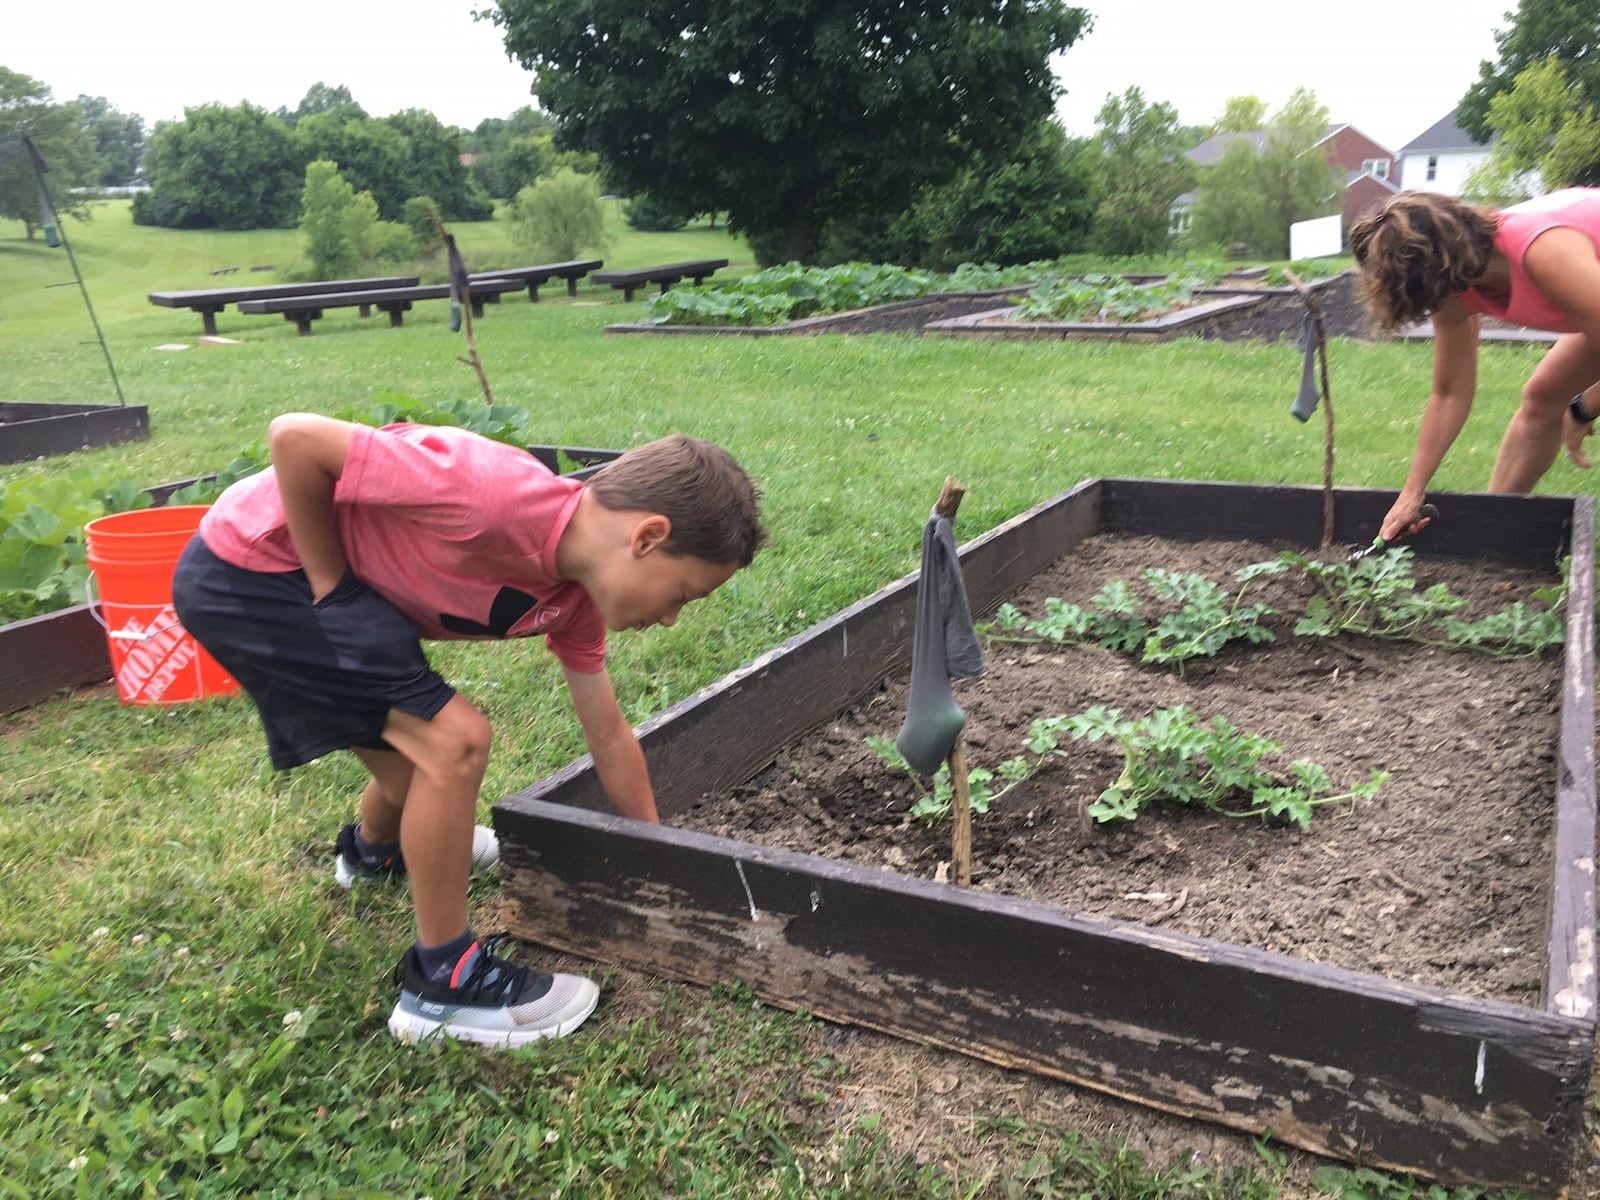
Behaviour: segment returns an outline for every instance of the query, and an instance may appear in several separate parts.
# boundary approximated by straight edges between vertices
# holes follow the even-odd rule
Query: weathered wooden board
[[[1442,516],[1429,535],[1429,553],[1546,566],[1573,557],[1552,868],[1550,945],[1543,1008],[1493,1002],[1000,896],[585,811],[607,807],[586,757],[496,805],[513,932],[531,941],[697,983],[746,981],[763,999],[1087,1085],[1159,1108],[1274,1137],[1322,1153],[1456,1181],[1552,1190],[1565,1182],[1581,1121],[1595,1035],[1594,500],[1436,494]],[[831,719],[905,664],[916,580],[909,576],[831,617],[640,727],[665,817],[698,795],[745,781],[790,740]],[[987,613],[1092,532],[1111,530],[1181,539],[1246,538],[1310,548],[1321,538],[1324,496],[1319,489],[1110,479],[1085,482],[965,545],[961,554],[974,612]],[[1393,493],[1340,489],[1336,492],[1335,540],[1370,542]]]
[[[18,463],[93,447],[119,444],[148,438],[148,411],[145,406],[47,403],[4,401],[0,403],[0,464]]]

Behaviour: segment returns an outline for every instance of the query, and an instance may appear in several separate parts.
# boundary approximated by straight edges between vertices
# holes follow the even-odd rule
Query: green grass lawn
[[[992,1129],[1003,1170],[986,1180],[923,1165],[872,1127],[835,1130],[828,1097],[850,1068],[809,1020],[764,1009],[744,994],[662,986],[651,1004],[606,1003],[578,1037],[512,1054],[397,1048],[384,1030],[393,961],[412,934],[404,891],[343,894],[328,879],[331,838],[353,809],[360,768],[338,756],[283,776],[268,770],[249,703],[234,698],[159,710],[122,707],[103,688],[0,719],[0,1194],[20,1195],[629,1196],[1277,1196],[1278,1167],[1226,1180],[1132,1166],[1113,1149],[1082,1149],[1069,1130]],[[639,313],[608,288],[492,306],[474,331],[497,400],[527,406],[540,441],[620,449],[677,429],[723,443],[763,482],[771,541],[752,567],[669,629],[615,637],[611,669],[627,713],[636,723],[914,567],[924,518],[947,474],[967,486],[958,533],[965,540],[1088,477],[1107,475],[1320,484],[1323,422],[1291,419],[1300,361],[1293,347],[1185,341],[1155,346],[974,342],[904,337],[769,339],[607,336],[605,325]],[[442,305],[418,305],[401,329],[336,311],[304,339],[285,321],[223,313],[220,330],[240,345],[197,348],[198,316],[147,304],[150,289],[208,286],[212,266],[285,261],[297,251],[293,233],[190,234],[132,228],[124,206],[103,205],[92,225],[68,225],[129,402],[149,407],[149,441],[0,469],[0,478],[87,469],[149,485],[216,470],[284,410],[331,412],[392,392],[438,402],[481,395]],[[84,316],[63,257],[0,227],[0,376],[8,399],[106,399],[109,384]],[[545,649],[522,643],[436,645],[435,664],[494,721],[498,737],[481,808],[579,754],[582,741]],[[1335,343],[1331,351],[1341,485],[1397,486],[1405,472],[1430,371],[1426,346]],[[1486,347],[1479,408],[1436,481],[1439,490],[1479,489],[1536,350]],[[749,265],[741,242],[705,227],[672,234],[620,234],[608,266],[716,255]],[[499,222],[455,230],[475,266],[517,262]],[[1543,490],[1594,494],[1596,478],[1558,464]],[[598,967],[610,995],[642,986]],[[489,920],[495,893],[476,895]]]

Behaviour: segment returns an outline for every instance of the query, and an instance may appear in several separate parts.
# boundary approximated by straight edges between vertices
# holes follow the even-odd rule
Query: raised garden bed
[[[85,603],[0,626],[0,713],[12,712],[36,704],[63,690],[98,684],[112,679],[112,667],[104,629],[97,619],[96,605]],[[528,450],[553,471],[558,469],[558,453],[582,465],[572,476],[581,478],[622,454],[620,450],[536,445]],[[165,504],[170,496],[182,488],[211,476],[173,482],[146,489],[157,506]]]
[[[1025,286],[984,292],[942,293],[860,309],[761,326],[662,324],[639,322],[608,325],[605,332],[613,334],[657,334],[732,335],[748,337],[810,336],[825,334],[855,334],[897,332],[921,333],[929,323],[979,312],[992,311],[999,305],[1026,292]]]
[[[1579,1128],[1595,1033],[1593,603],[1593,501],[1587,498],[1438,496],[1451,518],[1428,533],[1429,555],[1551,571],[1560,553],[1573,557],[1556,745],[1550,750],[1547,920],[1537,946],[1538,1002],[1518,1004],[1168,929],[679,828],[641,826],[610,816],[587,759],[496,805],[511,931],[527,940],[701,984],[746,982],[762,999],[1092,1087],[1171,1112],[1274,1137],[1319,1153],[1466,1182],[1552,1190],[1565,1184]],[[902,671],[909,646],[915,582],[908,578],[852,606],[641,727],[665,820],[674,822],[702,796],[738,788],[779,758],[793,740],[832,721]],[[1311,549],[1321,529],[1321,490],[1100,479],[1071,490],[968,544],[962,555],[974,611],[988,613],[1097,532],[1153,535],[1176,542],[1229,538]],[[1335,541],[1368,542],[1392,499],[1388,492],[1338,492]]]
[[[9,464],[90,448],[142,440],[148,437],[148,412],[145,406],[0,401],[0,463]]]
[[[1264,298],[1250,292],[1211,298],[1152,319],[1131,321],[1058,321],[1021,319],[1011,308],[999,308],[930,323],[924,331],[951,337],[1026,340],[1054,339],[1160,342],[1182,337],[1213,336],[1240,315],[1262,303]],[[1210,296],[1209,290],[1198,295]]]

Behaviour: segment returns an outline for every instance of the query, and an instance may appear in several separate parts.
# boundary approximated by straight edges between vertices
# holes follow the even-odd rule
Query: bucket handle
[[[181,621],[176,620],[153,629],[148,629],[141,633],[136,633],[125,630],[112,630],[101,615],[101,598],[93,592],[95,573],[90,569],[85,578],[85,595],[91,617],[105,630],[108,638],[116,640],[140,642],[147,641],[159,634],[181,625]]]

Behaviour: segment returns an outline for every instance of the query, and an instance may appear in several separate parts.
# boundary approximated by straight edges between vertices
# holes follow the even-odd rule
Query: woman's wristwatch
[[[1569,410],[1574,420],[1581,424],[1592,424],[1600,414],[1591,414],[1583,407],[1583,393],[1579,393],[1573,397],[1569,404]]]

